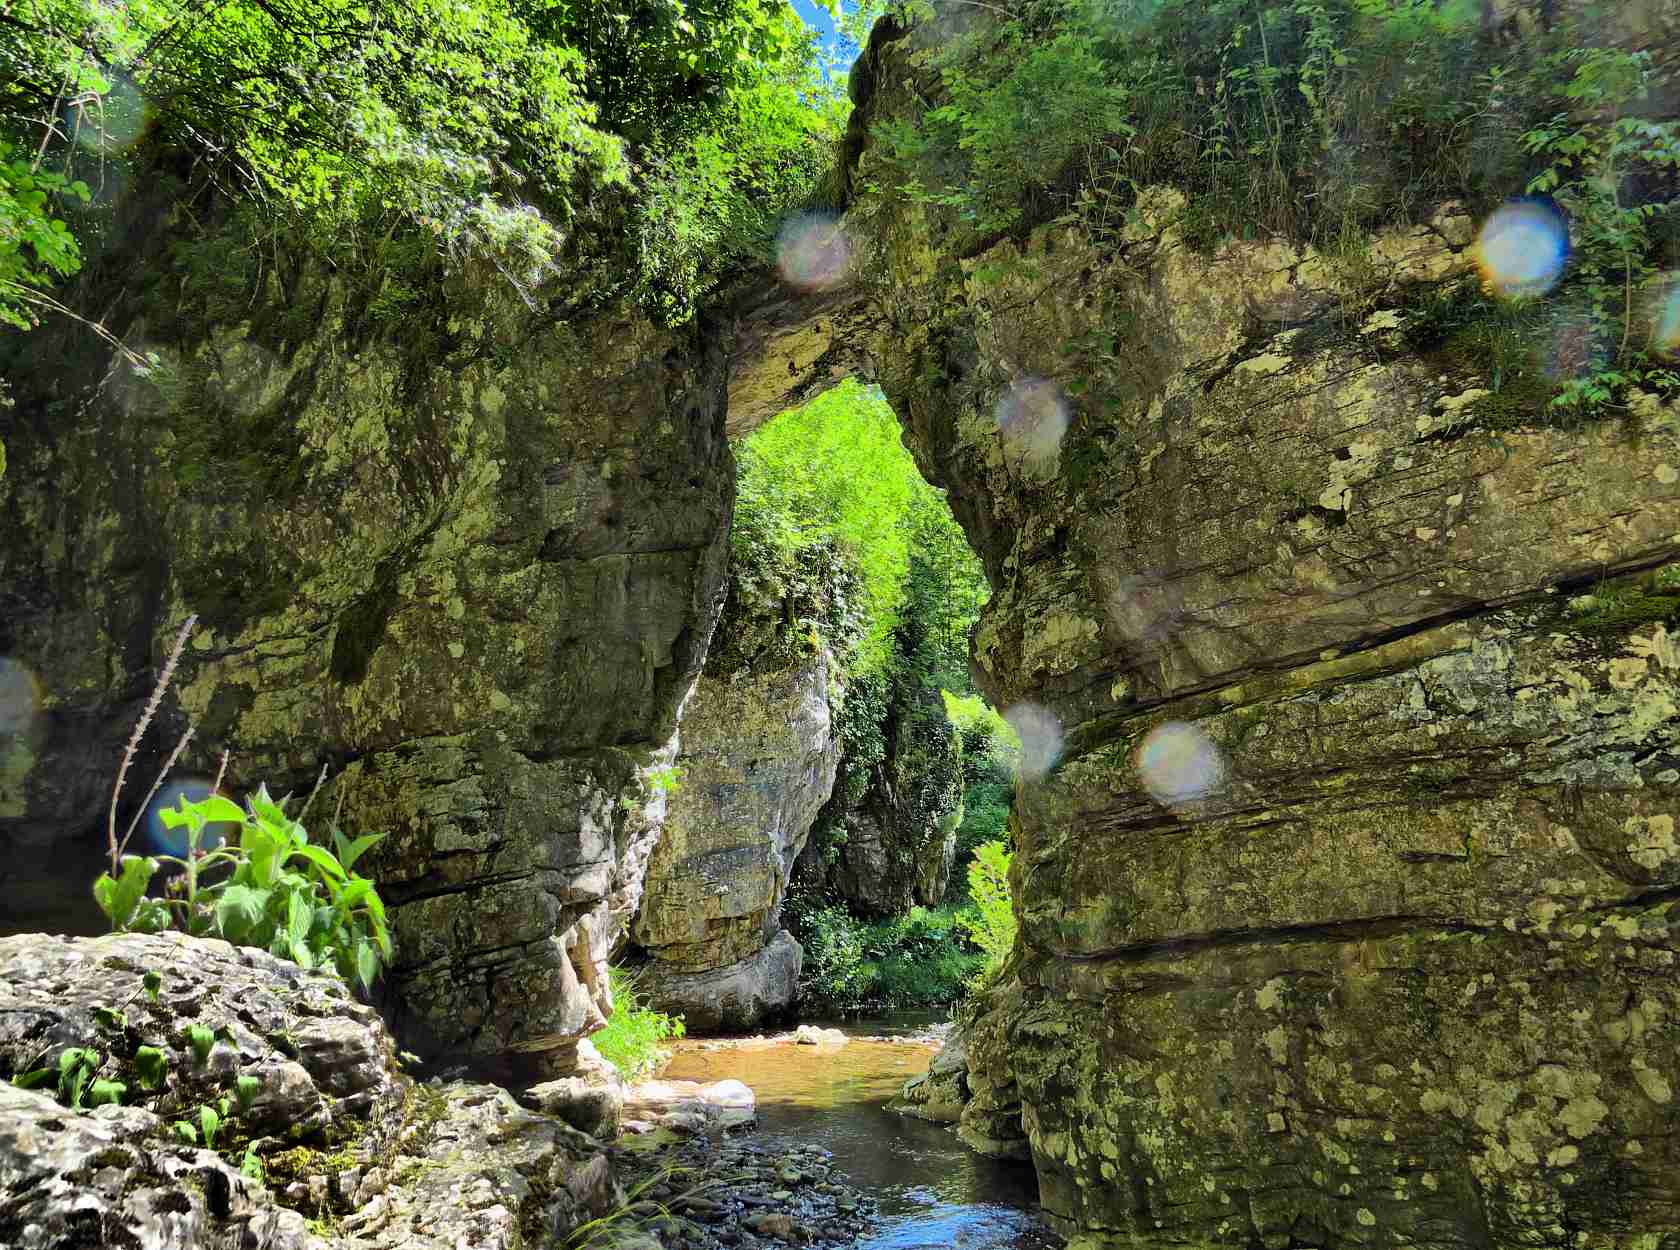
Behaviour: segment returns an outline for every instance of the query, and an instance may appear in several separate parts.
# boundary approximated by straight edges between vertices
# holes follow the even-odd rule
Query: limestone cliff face
[[[207,777],[224,745],[234,792],[260,782],[306,794],[322,764],[331,766],[311,824],[340,809],[346,827],[389,832],[374,871],[393,906],[399,958],[388,980],[415,1048],[457,1052],[560,1051],[597,1024],[607,1004],[602,962],[634,908],[665,802],[651,770],[670,764],[679,709],[701,668],[721,597],[734,477],[724,427],[726,355],[718,324],[664,330],[612,294],[623,242],[611,213],[579,229],[558,273],[522,295],[490,266],[444,271],[423,243],[389,258],[383,280],[328,268],[303,249],[251,244],[231,223],[200,228],[162,184],[148,213],[137,211],[115,267],[90,275],[108,326],[161,358],[149,378],[115,362],[84,332],[41,330],[4,362],[17,405],[0,416],[10,462],[0,501],[0,652],[29,671],[43,700],[25,728],[0,738],[0,827],[7,913],[24,912],[49,875],[83,892],[97,866],[108,780],[172,633],[189,611],[200,616],[165,722],[167,743],[189,717],[199,732],[180,774]],[[155,729],[118,813],[125,819],[156,767]]]
[[[652,957],[639,982],[657,1006],[684,1015],[690,1032],[745,1029],[791,1004],[797,993],[800,947],[778,924],[789,875],[817,813],[831,792],[839,750],[830,715],[831,656],[825,648],[788,667],[703,675],[683,714],[677,788],[669,799],[663,833],[648,866],[646,887],[632,936]]]
[[[862,138],[851,221],[885,318],[880,380],[928,477],[946,487],[995,587],[973,644],[976,669],[997,705],[1038,704],[1061,728],[1059,766],[1019,790],[1015,879],[1021,930],[1007,980],[969,1036],[967,1137],[1002,1153],[1023,1140],[1038,1167],[1046,1209],[1090,1245],[1666,1245],[1680,1233],[1680,998],[1674,918],[1680,894],[1680,410],[1638,395],[1625,418],[1561,428],[1540,409],[1491,429],[1477,419],[1497,381],[1430,356],[1414,312],[1427,285],[1466,271],[1475,223],[1453,206],[1366,243],[1373,271],[1355,292],[1323,256],[1282,242],[1236,242],[1201,255],[1177,234],[1174,192],[1145,193],[1134,222],[1100,240],[1064,221],[1003,242],[976,239],[944,211],[891,194]],[[885,116],[911,121],[943,97],[925,56],[937,35],[882,26],[861,69],[854,137]],[[1039,412],[1066,412],[1065,437],[1024,440],[996,419],[1027,387]]]

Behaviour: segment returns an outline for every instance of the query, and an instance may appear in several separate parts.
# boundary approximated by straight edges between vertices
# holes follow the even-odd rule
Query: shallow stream
[[[754,1089],[760,1125],[752,1139],[773,1153],[779,1145],[822,1147],[849,1183],[876,1196],[883,1226],[856,1243],[860,1250],[1038,1250],[1061,1245],[1036,1216],[1037,1184],[1030,1164],[989,1160],[965,1148],[952,1129],[898,1114],[886,1108],[908,1078],[923,1070],[939,1045],[927,1039],[932,1016],[905,1014],[838,1025],[853,1038],[844,1045],[802,1046],[786,1040],[749,1040],[726,1045],[697,1041],[679,1043],[663,1078],[704,1081],[738,1079]]]

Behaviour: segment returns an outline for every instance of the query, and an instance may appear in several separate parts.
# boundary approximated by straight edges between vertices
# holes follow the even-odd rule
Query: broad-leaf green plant
[[[256,946],[308,968],[329,966],[367,990],[392,952],[385,908],[372,881],[354,872],[353,866],[383,835],[371,834],[351,839],[335,832],[333,849],[311,843],[305,828],[262,788],[241,807],[218,794],[194,801],[183,795],[176,807],[159,813],[165,827],[186,829],[188,851],[184,856],[124,857],[117,879],[103,873],[94,886],[94,896],[115,930],[155,931],[170,926],[195,935],[219,937],[239,945]],[[166,864],[180,872],[163,900],[146,895],[155,873]],[[226,842],[216,842],[210,826],[233,824],[237,830]]]

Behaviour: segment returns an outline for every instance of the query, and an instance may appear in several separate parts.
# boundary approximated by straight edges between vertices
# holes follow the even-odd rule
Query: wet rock
[[[751,1124],[756,1118],[756,1100],[750,1088],[737,1080],[724,1080],[707,1084],[691,1081],[648,1081],[630,1087],[626,1092],[623,1112],[627,1128],[634,1122],[642,1132],[648,1127],[667,1128],[686,1133],[708,1132]]]
[[[798,1045],[829,1045],[834,1046],[847,1044],[848,1037],[842,1030],[806,1024],[798,1027],[794,1032],[792,1040]]]
[[[898,1109],[907,1114],[939,1123],[958,1123],[968,1098],[966,1047],[960,1032],[954,1031],[945,1045],[932,1059],[927,1071],[907,1081],[902,1090]]]
[[[592,1044],[586,1040],[579,1044],[578,1075],[532,1085],[521,1092],[519,1098],[526,1105],[559,1118],[582,1132],[603,1141],[611,1140],[619,1132],[625,1106],[625,1086],[616,1069],[601,1059]]]

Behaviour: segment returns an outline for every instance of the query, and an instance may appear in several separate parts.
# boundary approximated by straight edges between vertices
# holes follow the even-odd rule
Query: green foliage
[[[882,730],[895,680],[936,688],[943,682],[967,687],[967,636],[988,591],[986,580],[942,494],[926,483],[903,445],[897,420],[879,392],[849,380],[803,407],[781,414],[750,435],[738,452],[739,484],[732,548],[731,616],[747,611],[770,622],[790,618],[792,639],[801,647],[831,646],[840,662],[846,690],[836,718],[851,777],[862,779],[886,750]],[[731,642],[725,638],[720,655],[727,663]]]
[[[1010,835],[1009,824],[1014,785],[1008,778],[994,776],[971,783],[965,788],[962,819],[957,829],[956,847],[953,865],[952,890],[967,893],[968,867],[980,845],[991,842],[1007,842]]]
[[[58,1066],[57,1095],[60,1102],[72,1109],[82,1108],[84,1094],[101,1061],[100,1052],[84,1047],[70,1047],[61,1053]]]
[[[812,198],[842,120],[838,93],[818,76],[816,43],[783,0],[662,0],[624,4],[579,0],[221,0],[207,8],[187,0],[108,5],[95,0],[13,0],[0,25],[0,264],[0,319],[26,329],[39,307],[57,307],[46,288],[80,264],[76,233],[99,228],[94,217],[66,218],[56,201],[89,198],[81,177],[100,185],[112,165],[138,172],[161,151],[182,151],[227,194],[259,208],[268,225],[295,227],[321,247],[342,252],[373,224],[396,220],[434,235],[447,256],[485,255],[523,289],[548,274],[572,222],[605,188],[639,186],[640,255],[625,281],[672,318],[684,316],[737,251],[764,252],[779,214]],[[404,302],[400,282],[375,302],[374,317],[397,316]]]
[[[1019,736],[998,711],[977,694],[959,695],[942,688],[941,693],[949,720],[960,735],[965,764],[965,774],[972,778],[977,777],[979,768],[984,764],[1009,774],[1017,764],[1021,749]]]
[[[12,1082],[20,1088],[40,1088],[54,1083],[57,1100],[72,1110],[127,1103],[130,1098],[132,1078],[140,1090],[140,1099],[168,1088],[168,1053],[159,1045],[140,1043],[126,1059],[126,1042],[120,1035],[129,1028],[125,1013],[107,1006],[96,1006],[93,1013],[100,1025],[119,1034],[108,1057],[92,1047],[70,1046],[59,1052],[56,1067],[41,1067],[18,1074]],[[239,1114],[251,1110],[262,1081],[255,1074],[241,1074],[235,1080],[236,1099],[222,1097],[197,1109],[196,1122],[183,1120],[172,1124],[173,1134],[184,1143],[215,1149],[218,1135],[227,1128],[236,1106]],[[185,1029],[185,1039],[192,1052],[191,1062],[195,1068],[205,1068],[217,1038],[232,1038],[226,1026],[214,1029],[204,1023],[192,1022]],[[206,1073],[189,1074],[188,1081],[203,1083]],[[255,1160],[247,1147],[245,1163]]]
[[[1518,137],[1557,100],[1572,109],[1588,100],[1568,70],[1551,59],[1560,49],[1588,64],[1589,33],[1562,14],[1551,32],[1508,47],[1481,27],[1479,6],[1464,0],[1303,0],[1257,6],[1250,0],[1024,0],[986,13],[969,35],[951,41],[938,61],[944,95],[919,133],[885,122],[877,135],[901,190],[949,208],[980,232],[1014,228],[1073,209],[1094,224],[1117,225],[1140,187],[1165,183],[1186,191],[1189,236],[1210,244],[1228,233],[1282,232],[1325,244],[1355,227],[1402,219],[1456,196],[1486,207],[1518,190],[1535,170]],[[1596,74],[1594,90],[1627,96],[1630,78],[1620,71]],[[1079,119],[1058,131],[1057,118]]]
[[[968,869],[969,893],[974,908],[959,915],[959,922],[985,956],[985,970],[989,974],[1000,968],[1012,949],[1016,935],[1016,922],[1009,883],[1009,870],[1013,855],[1004,842],[989,842],[978,847]]]
[[[81,261],[79,246],[66,220],[58,214],[58,203],[68,198],[85,204],[91,196],[86,184],[40,166],[21,147],[0,136],[0,322],[24,330],[38,323],[39,300],[33,297],[62,277],[78,271]],[[5,468],[0,457],[0,474]]]
[[[909,564],[910,518],[917,491],[929,491],[901,442],[897,420],[881,395],[850,379],[802,407],[781,414],[751,434],[738,451],[738,493],[732,555],[750,577],[755,565],[766,564],[765,551],[796,561],[803,552],[831,543],[857,573],[864,626],[852,669],[877,671],[886,665]]]
[[[148,1092],[160,1089],[165,1084],[167,1073],[167,1058],[164,1051],[155,1046],[143,1045],[136,1050],[134,1064],[141,1089]]]
[[[985,961],[967,939],[962,916],[953,909],[914,908],[905,916],[868,922],[859,921],[840,906],[820,907],[798,918],[798,933],[804,952],[799,989],[804,1010],[844,1013],[883,1008],[942,1006],[959,1000]]]
[[[222,1126],[222,1118],[214,1108],[200,1105],[199,1109],[198,1126],[202,1135],[204,1146],[208,1149],[215,1150],[215,1139]]]
[[[372,881],[352,871],[354,863],[384,835],[372,834],[349,840],[335,830],[333,850],[310,843],[305,829],[261,788],[243,808],[218,795],[193,802],[183,795],[177,807],[160,813],[166,827],[187,829],[186,856],[124,857],[118,879],[104,872],[94,884],[94,897],[116,931],[132,928],[151,933],[171,925],[191,934],[216,936],[240,945],[256,946],[308,968],[330,966],[367,990],[391,954],[385,907]],[[160,900],[146,896],[154,875],[163,864],[179,869],[168,896]],[[211,825],[235,824],[235,838],[224,845],[205,845]]]
[[[844,907],[831,905],[819,908],[801,916],[790,915],[803,951],[800,978],[800,996],[805,1009],[855,1010],[866,1001],[870,985],[863,975],[864,953],[861,926]]]
[[[634,977],[619,968],[609,968],[609,984],[614,1004],[613,1011],[605,1026],[592,1035],[591,1041],[602,1056],[616,1065],[626,1080],[638,1080],[656,1071],[668,1057],[662,1043],[685,1036],[681,1017],[672,1017],[649,1008],[638,995]]]
[[[1593,413],[1638,384],[1665,392],[1680,389],[1680,379],[1662,354],[1633,338],[1639,315],[1635,300],[1659,273],[1658,230],[1675,221],[1680,204],[1675,173],[1680,170],[1680,122],[1656,120],[1650,111],[1664,107],[1656,97],[1674,86],[1672,77],[1658,76],[1650,53],[1587,47],[1559,51],[1546,62],[1558,79],[1566,82],[1562,94],[1572,107],[1521,136],[1526,151],[1550,162],[1527,184],[1530,192],[1550,194],[1568,215],[1573,265],[1573,289],[1582,308],[1585,337],[1604,340],[1592,360],[1565,380],[1550,404],[1559,409]]]

